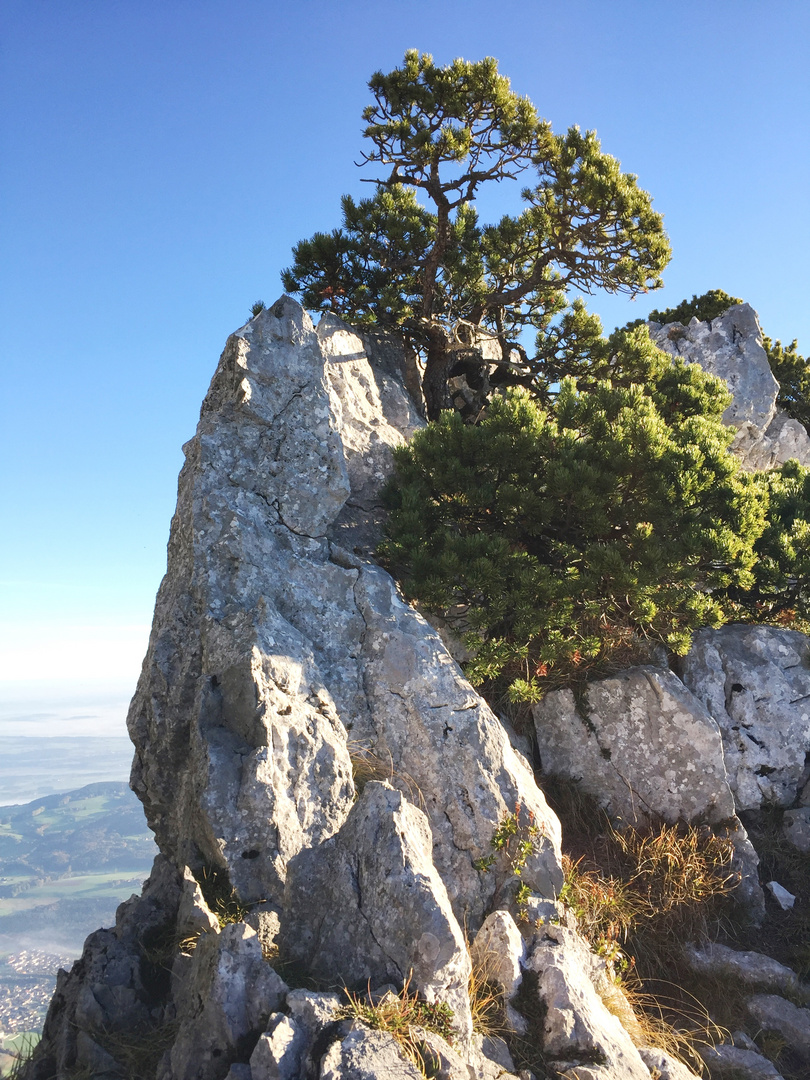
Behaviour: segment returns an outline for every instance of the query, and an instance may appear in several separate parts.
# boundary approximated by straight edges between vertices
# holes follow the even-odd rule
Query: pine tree
[[[368,83],[375,101],[364,110],[365,134],[371,145],[362,162],[378,169],[372,196],[361,201],[344,198],[342,227],[301,242],[293,249],[293,264],[281,275],[285,289],[300,295],[305,307],[334,310],[350,321],[399,326],[425,359],[423,387],[428,416],[434,419],[449,402],[446,383],[459,354],[469,360],[470,348],[483,332],[496,340],[504,372],[512,373],[512,356],[520,357],[523,382],[543,394],[555,378],[545,369],[548,356],[572,351],[583,319],[581,306],[560,322],[570,290],[638,293],[659,287],[670,252],[661,217],[652,208],[651,199],[610,155],[603,153],[595,133],[572,128],[564,135],[555,135],[528,100],[515,94],[491,57],[476,63],[458,60],[439,68],[427,54],[409,51],[402,66],[386,75],[378,71]],[[533,170],[536,182],[522,191],[523,211],[494,223],[481,225],[473,205],[481,187],[517,178]],[[541,332],[538,356],[529,358],[518,339],[527,326]]]

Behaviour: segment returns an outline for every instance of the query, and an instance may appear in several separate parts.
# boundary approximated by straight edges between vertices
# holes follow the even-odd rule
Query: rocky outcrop
[[[559,887],[559,826],[493,714],[468,684],[435,633],[400,597],[390,577],[363,557],[373,537],[381,484],[390,466],[391,447],[404,441],[421,421],[395,377],[371,365],[362,340],[335,318],[324,317],[316,332],[305,311],[284,298],[230,338],[203,405],[198,433],[187,447],[170,541],[168,571],[158,596],[152,638],[128,722],[136,750],[132,780],[163,851],[179,865],[224,870],[243,902],[269,901],[282,908],[287,864],[300,850],[316,848],[342,828],[354,800],[351,753],[361,753],[426,811],[433,834],[434,860],[458,919],[480,924],[493,892],[492,880],[475,869],[503,815],[520,802],[543,824],[544,836],[527,880],[543,896]]]
[[[454,1011],[458,1027],[468,1037],[472,1031],[468,998],[470,962],[461,930],[454,916],[444,885],[433,864],[431,831],[426,816],[399,792],[383,782],[369,782],[338,835],[318,847],[305,849],[289,863],[280,946],[283,955],[302,964],[313,976],[327,982],[337,981],[355,990],[386,984],[401,986],[410,980],[431,1001],[445,1001]]]
[[[810,668],[808,664],[808,639],[800,632],[764,626],[728,625],[718,630],[703,630],[696,634],[689,654],[683,660],[683,681],[716,722],[722,737],[725,767],[738,811],[759,809],[763,804],[788,807],[796,801],[810,774]]]
[[[60,1078],[78,1067],[115,1077],[123,1068],[110,1032],[137,1033],[155,1057],[147,1069],[163,1080],[259,1080],[264,1076],[383,1075],[380,1069],[413,1070],[393,1043],[341,1014],[346,995],[290,989],[266,958],[272,954],[328,989],[350,984],[363,992],[402,988],[451,1007],[457,1048],[428,1031],[424,1037],[447,1066],[494,1078],[501,1068],[472,1037],[468,991],[470,962],[461,926],[472,937],[496,902],[509,907],[517,882],[485,866],[498,825],[511,814],[533,823],[532,850],[520,876],[536,909],[553,904],[562,882],[559,823],[498,719],[471,687],[431,626],[401,598],[392,579],[369,558],[380,536],[380,488],[391,467],[391,451],[422,422],[401,382],[397,341],[378,334],[361,337],[331,316],[315,328],[299,305],[284,297],[229,338],[203,405],[196,436],[186,445],[164,581],[158,595],[149,648],[127,722],[136,750],[131,778],[163,853],[143,894],[121,909],[116,928],[91,937],[84,958],[61,981],[31,1076]]]
[[[186,453],[149,648],[127,722],[136,750],[131,778],[162,850],[143,893],[120,907],[115,928],[91,935],[81,961],[61,976],[43,1036],[25,1080],[148,1075],[160,1080],[331,1080],[421,1076],[415,1056],[446,1080],[506,1080],[518,1071],[504,1040],[474,1033],[469,988],[472,969],[501,994],[510,1026],[553,1074],[620,1080],[692,1075],[662,1051],[637,1046],[610,1005],[618,991],[572,925],[560,925],[560,827],[534,778],[530,746],[506,727],[470,685],[435,629],[403,600],[390,576],[372,560],[382,521],[380,493],[396,447],[423,422],[400,377],[413,371],[394,337],[358,333],[329,315],[315,328],[299,305],[284,297],[228,339]],[[558,770],[566,755],[614,815],[709,821],[732,828],[740,768],[729,784],[717,692],[691,690],[666,670],[646,667],[592,685],[577,702],[567,690],[548,697],[534,712],[543,765]],[[367,1008],[408,1006],[402,988],[451,1022],[413,1029],[410,1058],[391,1031],[376,1030]],[[807,777],[778,765],[767,780],[797,790]],[[801,681],[786,661],[780,709]],[[520,867],[499,832],[506,824],[520,846]],[[134,1039],[148,1057],[134,1066],[127,1057]],[[767,654],[779,668],[779,643]]]
[[[755,470],[773,468],[794,457],[805,466],[810,465],[810,438],[802,425],[779,410],[776,404],[779,386],[771,371],[756,313],[748,304],[737,304],[713,320],[703,322],[693,317],[687,326],[678,323],[649,324],[651,338],[662,350],[699,365],[708,372],[725,380],[734,399],[724,414],[724,422],[738,430],[731,448],[741,459],[744,469]]]
[[[650,1072],[628,1034],[617,1017],[610,1012],[597,991],[600,975],[599,961],[573,931],[565,927],[549,925],[539,936],[525,967],[537,977],[536,990],[545,1012],[543,1045],[546,1058],[559,1073],[566,1075],[580,1063],[588,1062],[589,1071],[584,1074],[578,1071],[574,1075],[611,1080],[648,1080]]]

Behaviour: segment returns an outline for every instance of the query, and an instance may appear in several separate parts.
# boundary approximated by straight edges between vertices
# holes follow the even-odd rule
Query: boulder
[[[724,1043],[716,1046],[699,1047],[699,1052],[709,1069],[712,1080],[783,1080],[782,1075],[770,1060],[755,1050]]]
[[[307,1040],[305,1032],[297,1025],[293,1019],[281,1013],[276,1013],[270,1017],[266,1031],[261,1035],[250,1057],[251,1080],[298,1080],[301,1074],[301,1064]]]
[[[660,821],[709,824],[732,841],[734,848],[734,868],[741,878],[734,898],[748,909],[749,918],[759,923],[764,916],[764,900],[757,873],[759,859],[735,810],[735,801],[726,773],[724,745],[718,724],[702,702],[668,669],[646,666],[623,670],[614,676],[591,682],[576,699],[570,689],[550,692],[532,709],[539,753],[544,772],[574,780],[603,806],[614,821],[639,826]]]
[[[27,1080],[47,1080],[81,1069],[105,1071],[103,1064],[111,1056],[103,1045],[109,1035],[137,1031],[152,1039],[169,1018],[168,980],[154,977],[162,962],[161,945],[176,935],[176,918],[183,890],[183,877],[162,855],[158,855],[140,896],[135,896],[118,907],[114,929],[96,931],[87,938],[82,955],[69,972],[60,969],[39,1044],[25,1074]]]
[[[685,821],[725,822],[734,817],[735,808],[724,765],[723,746],[718,725],[705,707],[670,670],[646,666],[628,669],[610,677],[589,683],[577,700],[570,689],[551,691],[532,710],[543,772],[573,778],[605,807],[611,816],[632,823],[644,822],[648,817],[661,818],[670,823]]]
[[[526,945],[512,916],[508,911],[499,910],[490,914],[484,922],[469,949],[476,984],[494,984],[500,988],[506,1004],[507,1021],[513,1030],[525,1030],[525,1023],[510,1003],[520,989],[522,978],[522,965],[526,955]]]
[[[803,806],[796,809],[785,812],[782,824],[782,832],[786,839],[795,849],[804,854],[810,854],[810,807]]]
[[[639,1047],[639,1055],[650,1071],[651,1077],[656,1077],[656,1080],[700,1080],[697,1076],[685,1065],[666,1052],[656,1047]]]
[[[799,1007],[779,995],[769,994],[760,994],[750,998],[747,1003],[749,1013],[762,1030],[768,1032],[775,1032],[783,1038],[788,1046],[810,1066],[810,1010]]]
[[[389,784],[370,781],[339,833],[316,848],[307,848],[289,862],[280,944],[283,957],[302,964],[316,977],[363,990],[385,983],[407,984],[430,1000],[445,1001],[454,1011],[454,1022],[465,1037],[471,1033],[468,991],[470,962],[461,930],[455,918],[442,881],[433,864],[431,831],[426,816]]]
[[[770,957],[757,952],[736,950],[718,943],[707,942],[699,946],[685,945],[683,955],[691,969],[699,974],[712,976],[720,981],[735,981],[747,986],[795,995],[803,992],[800,981],[794,971]]]
[[[758,809],[764,805],[792,806],[808,778],[806,763],[810,754],[810,668],[808,664],[808,639],[800,632],[772,627],[730,624],[717,630],[701,630],[695,635],[691,650],[682,663],[682,680],[719,726],[727,775],[738,811]]]
[[[406,1059],[393,1035],[382,1031],[373,1031],[359,1025],[342,1040],[333,1044],[324,1057],[321,1065],[320,1080],[424,1080],[424,1076],[415,1063]]]
[[[734,399],[723,415],[724,422],[737,430],[731,449],[740,457],[743,467],[750,470],[773,468],[794,457],[805,465],[810,465],[810,438],[803,426],[777,409],[776,402],[779,386],[771,371],[756,313],[748,304],[737,304],[713,320],[703,322],[693,317],[687,326],[678,323],[649,324],[651,338],[660,349],[693,363],[697,363],[706,371],[725,380]]]

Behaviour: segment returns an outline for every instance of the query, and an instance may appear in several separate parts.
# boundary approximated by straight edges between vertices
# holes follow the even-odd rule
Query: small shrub
[[[730,588],[729,597],[739,605],[736,619],[788,626],[807,632],[810,628],[810,470],[791,460],[779,468],[757,475],[763,506],[767,507],[765,527],[754,548],[757,558],[753,568],[753,583],[751,589]]]
[[[251,307],[250,312],[252,318],[256,316],[266,309],[266,306],[264,302],[260,300],[256,300]]]
[[[733,297],[721,290],[716,289],[708,291],[700,296],[693,294],[691,301],[684,300],[677,307],[651,311],[648,317],[649,321],[664,324],[676,322],[687,325],[694,316],[701,321],[711,321],[723,314],[732,306],[743,303],[742,299]]]
[[[771,369],[780,386],[776,404],[806,427],[810,429],[810,359],[799,355],[796,339],[785,348],[779,340],[774,341],[765,335],[763,342]]]
[[[543,833],[542,828],[535,823],[533,811],[524,811],[520,802],[516,802],[514,813],[504,815],[489,842],[493,852],[473,862],[474,867],[481,872],[486,872],[500,864],[501,880],[496,892],[496,902],[501,902],[499,898],[505,886],[511,881],[516,881],[514,899],[518,921],[527,919],[527,902],[531,894],[527,885],[520,880],[528,859],[536,850]]]

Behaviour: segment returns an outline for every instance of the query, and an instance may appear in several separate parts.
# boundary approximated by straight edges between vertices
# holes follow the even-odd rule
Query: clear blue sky
[[[396,67],[408,47],[431,52],[438,62],[489,55],[558,131],[574,123],[597,130],[604,147],[653,194],[675,248],[664,291],[636,303],[596,297],[591,304],[609,327],[716,286],[751,301],[766,332],[810,351],[809,279],[810,101],[808,78],[810,7],[805,0],[555,0],[411,0],[277,3],[272,0],[4,0],[0,6],[0,318],[2,471],[0,549],[0,694],[10,700],[73,693],[130,695],[144,651],[155,591],[165,567],[165,550],[183,444],[194,432],[199,405],[227,335],[244,322],[254,299],[275,300],[293,242],[337,224],[341,192],[360,193],[361,116],[371,72]],[[517,185],[501,192],[505,209],[516,206]]]

